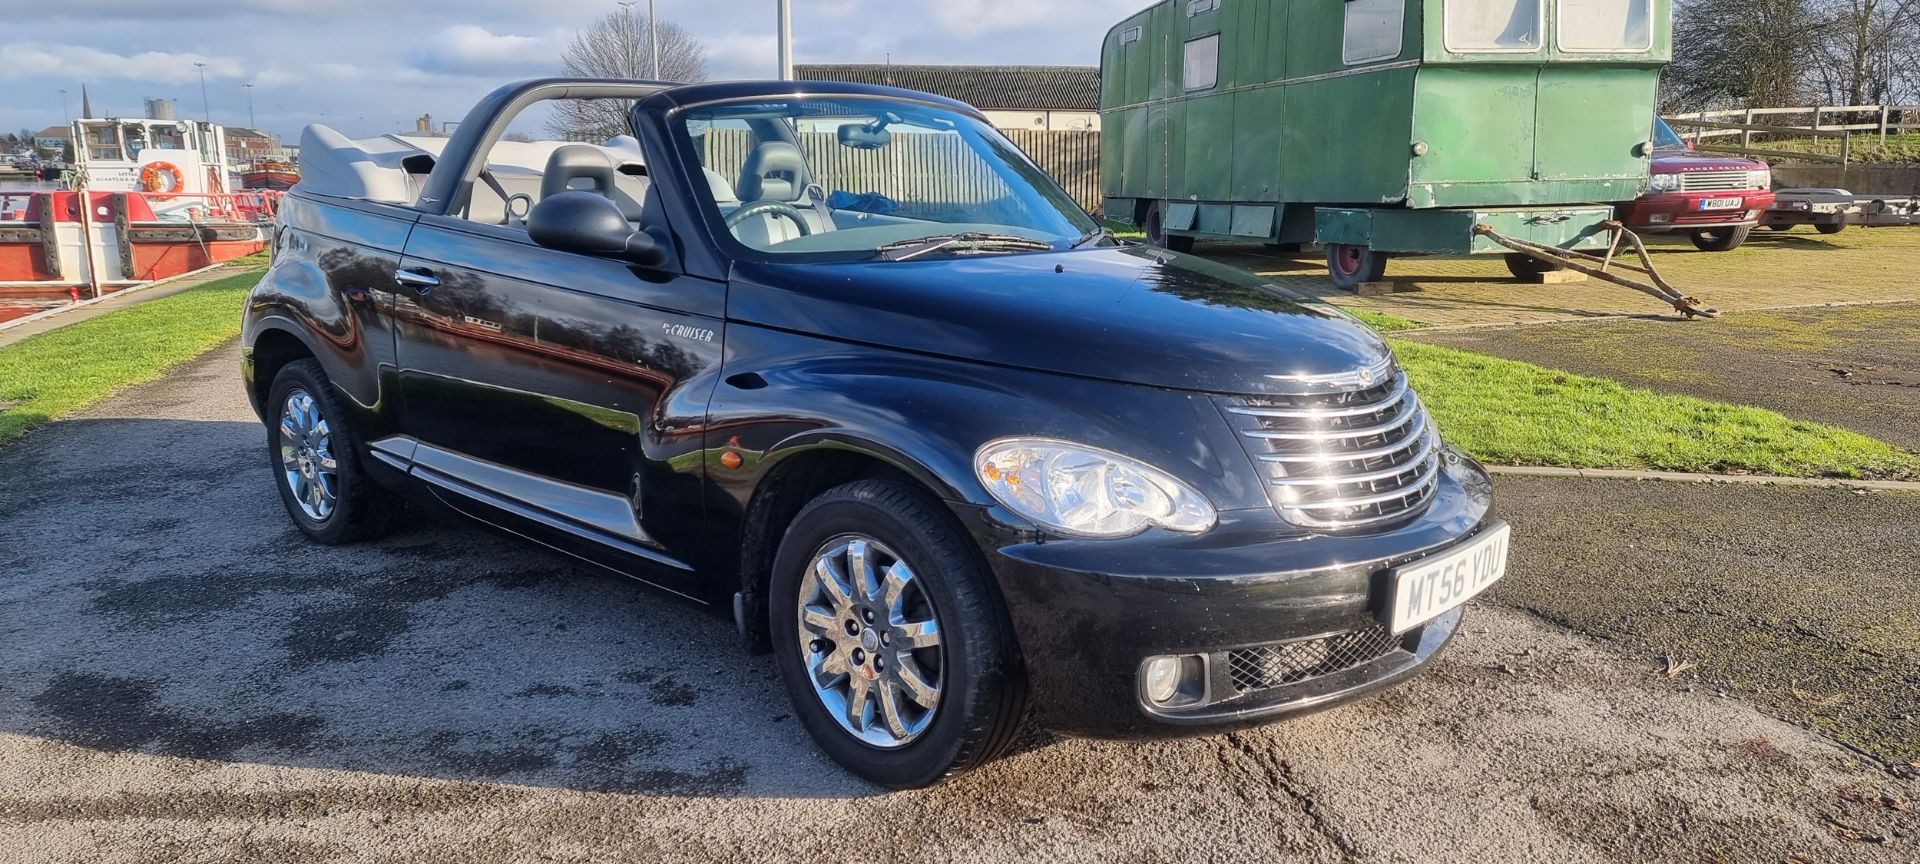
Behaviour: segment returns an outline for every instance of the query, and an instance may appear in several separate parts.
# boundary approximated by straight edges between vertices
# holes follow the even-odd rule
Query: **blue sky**
[[[325,122],[355,137],[407,129],[421,112],[457,120],[477,97],[501,82],[557,72],[559,52],[573,31],[617,7],[609,0],[9,0],[0,47],[0,130],[37,129],[62,123],[61,88],[77,114],[81,82],[87,84],[97,113],[139,116],[143,97],[175,97],[184,116],[201,117],[202,99],[195,61],[206,62],[208,99],[214,121],[237,126],[248,122],[245,83],[251,82],[257,125],[293,140],[309,122]],[[1096,64],[1101,39],[1110,24],[1148,4],[1146,0],[795,0],[796,59],[800,62],[883,62],[972,63]],[[771,77],[775,72],[774,0],[657,0],[660,17],[684,25],[707,43],[713,78]]]

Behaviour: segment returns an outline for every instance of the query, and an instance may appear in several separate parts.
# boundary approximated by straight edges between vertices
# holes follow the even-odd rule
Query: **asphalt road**
[[[306,545],[289,524],[269,484],[261,431],[241,400],[231,347],[0,452],[0,861],[756,861],[760,860],[1337,861],[1911,861],[1920,855],[1920,785],[1665,667],[1634,641],[1599,642],[1498,604],[1478,606],[1453,650],[1417,681],[1357,705],[1258,731],[1158,744],[1033,740],[1018,754],[931,790],[887,795],[841,773],[810,747],[765,659],[742,654],[726,621],[470,528],[428,520],[379,544],[341,550]],[[1563,555],[1521,537],[1516,541],[1515,585],[1574,571],[1588,584],[1637,575],[1604,555]],[[1512,495],[1505,508],[1518,524],[1571,521],[1600,498],[1573,492]]]

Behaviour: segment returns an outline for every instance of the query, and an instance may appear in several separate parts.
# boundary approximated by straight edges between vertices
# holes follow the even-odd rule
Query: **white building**
[[[932,93],[964,102],[978,108],[997,128],[1054,131],[1099,129],[1100,74],[1098,67],[1050,66],[969,66],[866,64],[806,64],[795,66],[796,79],[886,85]]]

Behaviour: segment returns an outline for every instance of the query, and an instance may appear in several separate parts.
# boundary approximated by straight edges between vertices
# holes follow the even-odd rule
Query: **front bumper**
[[[1098,737],[1161,737],[1254,724],[1331,707],[1405,680],[1434,658],[1456,632],[1462,615],[1458,608],[1395,639],[1378,629],[1388,569],[1450,549],[1494,525],[1490,481],[1478,465],[1451,449],[1432,505],[1408,523],[1378,534],[1311,534],[1286,524],[1271,510],[1227,511],[1214,530],[1196,536],[1157,531],[1118,541],[1044,540],[1018,534],[989,509],[961,513],[980,542],[1004,596],[1027,668],[1030,700],[1043,724],[1057,732]],[[1230,657],[1333,637],[1370,632],[1393,644],[1359,655],[1360,662],[1274,686],[1236,687]],[[1139,689],[1140,667],[1148,657],[1174,654],[1208,655],[1210,700],[1196,708],[1151,708]]]
[[[1752,189],[1744,190],[1709,192],[1673,192],[1648,195],[1619,206],[1620,220],[1632,230],[1642,233],[1657,233],[1704,228],[1750,226],[1758,223],[1762,214],[1775,204],[1775,195],[1771,190]],[[1743,203],[1738,207],[1702,211],[1699,202],[1715,198],[1740,198]]]

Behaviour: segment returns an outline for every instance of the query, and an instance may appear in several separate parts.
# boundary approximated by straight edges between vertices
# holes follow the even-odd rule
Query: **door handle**
[[[433,275],[432,271],[424,268],[404,268],[396,271],[394,275],[395,281],[400,285],[411,288],[417,293],[423,295],[428,293],[440,284],[440,280]]]

